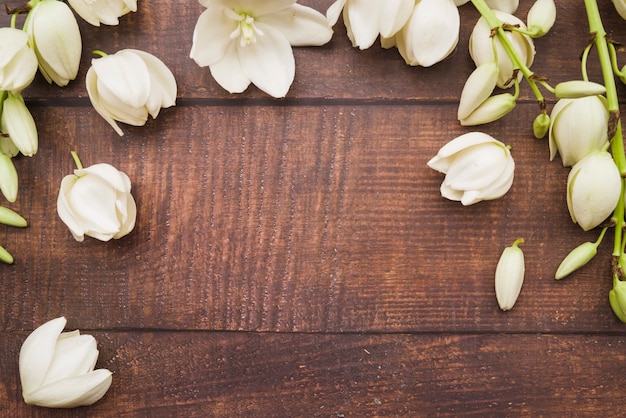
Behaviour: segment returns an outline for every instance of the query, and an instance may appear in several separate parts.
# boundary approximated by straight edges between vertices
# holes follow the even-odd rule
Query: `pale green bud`
[[[504,311],[512,309],[520,293],[522,285],[524,280],[525,268],[524,254],[518,245],[525,241],[521,238],[514,242],[512,246],[505,248],[500,258],[496,268],[495,279],[495,288],[496,298],[500,308]]]
[[[17,197],[18,185],[18,175],[11,158],[8,156],[0,153],[0,190],[6,199],[10,202],[15,202]]]
[[[501,118],[512,111],[516,105],[516,99],[511,93],[502,93],[488,98],[466,118],[460,120],[461,125],[466,126],[471,126],[489,123]]]
[[[607,88],[603,85],[598,83],[580,80],[572,80],[570,81],[560,83],[555,86],[555,96],[560,99],[567,98],[578,98],[590,96],[595,96],[604,94]]]
[[[585,242],[572,250],[563,260],[559,266],[555,275],[555,279],[558,280],[562,279],[587,264],[591,260],[592,260],[597,253],[597,244],[592,242]]]
[[[14,144],[24,156],[33,156],[38,151],[38,135],[34,119],[25,104],[22,96],[10,94],[4,101],[0,124],[2,132],[8,134]]]
[[[614,279],[613,288],[609,292],[609,299],[610,305],[615,315],[619,318],[621,322],[626,323],[626,283],[620,280]]]
[[[11,264],[14,262],[14,258],[12,256],[4,247],[0,246],[0,261],[5,263],[7,264]]]
[[[530,9],[527,15],[527,25],[532,37],[537,38],[543,36],[551,29],[555,22],[556,18],[556,8],[554,0],[537,0]]]
[[[612,1],[619,15],[624,19],[626,19],[626,1],[624,0],[614,0]]]
[[[489,61],[477,67],[470,75],[467,80],[461,93],[457,116],[459,120],[465,119],[491,95],[496,86],[498,78],[498,67],[495,61]]]
[[[11,226],[20,227],[27,227],[27,221],[20,215],[16,212],[10,209],[0,205],[0,223]]]
[[[542,113],[537,116],[533,122],[533,132],[534,136],[538,139],[542,139],[548,133],[550,125],[550,117],[546,113]]]
[[[621,177],[618,169],[611,155],[607,152],[595,150],[572,167],[567,180],[567,205],[573,222],[578,224],[583,230],[587,231],[599,225],[609,217],[615,208],[620,197],[621,189]]]

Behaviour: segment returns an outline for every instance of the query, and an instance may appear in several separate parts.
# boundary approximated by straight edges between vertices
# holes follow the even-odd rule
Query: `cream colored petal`
[[[120,225],[116,215],[115,203],[116,197],[115,190],[106,183],[94,176],[87,176],[79,178],[71,189],[67,194],[67,202],[78,222],[85,230],[85,234],[89,235],[93,231],[112,236],[119,231]]]
[[[113,117],[103,104],[103,100],[98,91],[98,82],[97,75],[91,66],[88,71],[86,77],[86,87],[90,101],[96,112],[108,122],[121,137],[125,134],[123,132]]]
[[[125,104],[136,108],[144,106],[148,99],[150,92],[150,77],[146,64],[142,58],[131,50],[121,50],[115,54],[92,60],[92,67],[96,73],[98,78],[98,83],[105,85],[109,91]]]
[[[487,187],[496,180],[503,171],[507,163],[509,155],[506,148],[496,145],[479,145],[463,149],[457,154],[446,175],[445,182],[455,189],[464,190],[479,190]]]
[[[235,4],[238,10],[242,10],[249,11],[251,15],[255,16],[257,18],[266,15],[276,13],[288,8],[294,4],[297,0],[265,0],[261,1],[257,0],[237,0]],[[217,3],[222,4],[226,7],[233,8],[233,0],[213,0]]]
[[[489,135],[482,132],[469,132],[455,138],[444,145],[438,152],[436,156],[427,163],[432,168],[441,172],[447,172],[447,168],[449,165],[451,157],[452,158],[459,152],[470,147],[481,144],[493,143],[503,145],[502,143]]]
[[[511,14],[515,13],[519,5],[519,0],[486,0],[487,5],[491,8],[505,13]]]
[[[71,408],[90,405],[96,402],[102,398],[110,387],[112,380],[112,374],[109,370],[103,369],[99,369],[80,376],[65,379],[46,386],[31,394],[24,400],[29,404],[53,408]]]
[[[153,118],[156,118],[161,108],[166,108],[175,105],[177,90],[177,85],[174,76],[167,66],[159,59],[152,54],[139,50],[130,49],[130,51],[138,55],[143,60],[147,67],[150,78],[150,94],[146,104],[149,112]]]
[[[95,365],[98,355],[96,340],[90,335],[81,335],[78,331],[70,333],[62,333],[56,344],[55,352],[43,384],[45,386],[66,378],[78,376],[91,372]]]
[[[238,44],[237,49],[240,63],[243,70],[252,83],[271,96],[278,98],[285,97],[293,81],[295,73],[295,63],[291,46],[283,34],[270,27],[259,22],[258,27],[265,34],[257,38],[257,42],[243,47]]]
[[[467,118],[482,103],[489,97],[495,88],[498,78],[498,65],[493,61],[486,62],[477,67],[469,76],[463,88],[460,98],[457,116],[459,120]]]
[[[38,389],[45,380],[45,376],[54,355],[56,341],[65,326],[67,321],[63,316],[49,321],[40,326],[31,333],[26,339],[22,345],[19,356],[19,370],[24,398]]]
[[[331,5],[330,5],[326,12],[326,17],[328,22],[331,27],[335,25],[342,13],[342,11],[346,3],[346,0],[337,0]]]
[[[126,235],[131,232],[134,228],[136,220],[136,215],[137,213],[135,200],[131,194],[128,193],[126,201],[126,215],[121,225],[118,233],[114,235],[113,239],[118,239]]]
[[[62,178],[59,194],[57,200],[57,213],[60,218],[66,225],[76,241],[81,242],[84,240],[84,229],[75,215],[74,215],[73,210],[70,205],[67,196],[69,192],[78,178],[73,175],[69,175]]]
[[[521,249],[515,246],[505,248],[500,258],[496,268],[495,277],[495,292],[498,303],[501,309],[505,311],[512,309],[519,295],[524,281],[525,267],[524,255]]]
[[[98,79],[97,86],[98,92],[101,98],[101,105],[109,115],[118,121],[136,126],[142,126],[146,123],[148,115],[148,110],[146,106],[134,107],[126,103],[121,100],[102,83]]]
[[[21,153],[27,156],[32,156],[38,151],[38,134],[34,119],[25,104],[21,95],[11,95],[4,100],[1,119],[2,132],[8,133],[15,146],[19,149]]]
[[[79,16],[90,24],[97,27],[100,26],[100,20],[98,16],[95,12],[85,0],[67,0],[70,5]]]
[[[124,173],[120,171],[110,164],[102,163],[98,163],[82,169],[75,170],[75,175],[80,176],[88,176],[98,178],[109,186],[120,192],[127,193],[131,191],[131,183],[129,177]]]
[[[284,35],[292,46],[318,46],[326,44],[332,37],[333,32],[326,19],[322,14],[310,7],[295,4],[290,7],[282,11],[269,15],[262,16],[258,21],[279,31]]]
[[[401,30],[410,17],[415,4],[415,0],[386,0],[383,7],[380,8],[379,27],[381,37],[386,38],[391,37]]]
[[[210,71],[212,76],[221,87],[231,93],[240,93],[246,90],[251,83],[250,79],[245,72],[240,62],[237,50],[237,42],[231,42],[228,49],[222,58],[222,59],[210,66]],[[255,45],[251,45],[251,47],[255,47]]]
[[[194,29],[192,47],[190,52],[190,56],[200,67],[210,66],[222,60],[232,41],[229,35],[237,28],[237,23],[225,15],[223,6],[215,5],[211,5],[200,15]]]
[[[358,47],[362,50],[369,48],[379,36],[380,30],[379,22],[380,16],[380,11],[384,4],[379,0],[350,0],[348,4],[344,7],[344,19],[348,19],[352,34],[354,46]]]
[[[509,158],[506,165],[503,170],[493,183],[479,191],[478,196],[479,200],[491,200],[499,198],[506,194],[511,188],[514,178],[515,164],[513,158]]]

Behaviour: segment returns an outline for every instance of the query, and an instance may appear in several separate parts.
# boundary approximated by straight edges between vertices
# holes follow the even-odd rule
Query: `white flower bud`
[[[506,311],[512,309],[518,298],[523,284],[525,271],[525,264],[523,251],[517,246],[525,241],[520,238],[514,242],[512,246],[505,248],[502,253],[497,265],[495,275],[495,291],[497,301],[501,310]]]
[[[573,166],[568,176],[567,183],[567,205],[573,222],[578,224],[583,230],[587,231],[599,225],[609,217],[615,208],[620,197],[621,189],[621,177],[618,169],[610,154],[604,151],[594,150]]]
[[[28,35],[23,31],[15,28],[3,27],[0,30],[0,90],[9,91],[16,94],[28,86],[34,78],[38,67],[37,58],[34,51],[28,43]]]
[[[469,43],[470,54],[474,62],[477,67],[486,62],[494,61],[494,41],[496,45],[499,71],[498,87],[503,88],[510,87],[513,83],[514,66],[501,43],[497,38],[492,38],[491,29],[485,19],[482,16],[477,22],[472,31]],[[518,33],[520,32],[507,31],[506,34],[521,60],[527,67],[531,66],[534,59],[535,51],[533,40],[529,36]],[[494,10],[495,16],[504,23],[512,25],[519,25],[520,29],[526,29],[525,24],[519,19],[512,15]],[[520,79],[524,76],[520,73],[517,78]]]
[[[560,99],[563,98],[580,98],[590,96],[595,96],[604,94],[606,91],[606,87],[601,84],[593,82],[580,80],[569,80],[571,81],[561,82],[555,86],[555,96]]]
[[[558,152],[564,166],[571,166],[575,164],[592,151],[603,147],[607,140],[609,114],[605,103],[605,99],[601,96],[588,96],[574,99],[560,99],[555,105],[551,114],[551,122],[549,133],[550,160],[553,160]]]
[[[516,99],[511,93],[502,93],[488,98],[466,118],[460,120],[461,126],[472,126],[489,123],[499,119],[511,112],[516,107]]]
[[[533,134],[537,139],[541,139],[545,137],[549,130],[550,124],[550,117],[545,113],[541,113],[533,120]]]
[[[18,177],[17,172],[10,156],[8,156],[0,152],[0,190],[6,199],[10,202],[15,202],[17,197],[18,189]]]
[[[573,249],[562,261],[555,274],[555,279],[560,280],[566,277],[570,274],[579,269],[585,265],[594,258],[597,253],[597,244],[593,242],[585,242]]]
[[[76,240],[82,242],[85,235],[104,241],[121,238],[131,232],[134,227],[136,218],[136,204],[131,192],[131,182],[127,175],[108,164],[101,163],[85,168],[80,168],[74,171],[74,175],[65,176],[62,180],[57,202],[57,211],[60,218],[67,226]]]
[[[461,93],[457,116],[459,120],[465,119],[479,106],[489,97],[495,88],[498,78],[498,65],[493,61],[481,64],[473,71],[468,78]]]
[[[532,7],[530,9],[527,15],[527,23],[528,29],[534,38],[540,37],[548,33],[554,24],[556,19],[556,8],[554,0],[536,0]]]
[[[93,404],[104,396],[112,381],[111,371],[104,369],[94,370],[99,352],[94,337],[90,335],[81,335],[78,330],[70,332],[62,332],[67,321],[63,316],[47,322],[36,329],[27,337],[21,348],[19,356],[19,369],[24,401],[29,404],[53,408],[71,408]]]
[[[71,7],[86,21],[92,25],[98,26],[102,23],[106,25],[119,25],[119,17],[128,13],[137,11],[137,0],[68,0]]]
[[[457,8],[451,0],[421,0],[415,4],[412,15],[404,26],[396,35],[395,39],[398,50],[408,65],[428,67],[440,62],[452,52],[458,43],[460,26],[460,16]]]
[[[483,200],[491,200],[503,196],[510,188],[513,181],[515,164],[508,148],[503,144],[487,134],[480,132],[470,132],[455,138],[440,149],[437,155],[427,163],[429,167],[446,175],[441,187],[442,196],[451,200],[460,201],[464,205],[470,205]]]
[[[8,135],[15,147],[25,156],[32,156],[38,151],[38,134],[34,119],[25,104],[23,98],[20,94],[14,95],[10,93],[3,103],[2,112],[0,119],[0,130]]]
[[[94,108],[114,129],[121,137],[123,133],[116,121],[136,126],[143,126],[146,122],[149,113],[154,119],[158,116],[160,109],[175,105],[177,86],[174,76],[164,63],[153,55],[140,50],[126,49],[120,51],[115,54],[92,60],[92,65],[87,72],[86,85],[90,100]]]
[[[75,17],[68,5],[61,1],[53,0],[44,0],[35,4],[29,13],[25,29],[35,50],[42,75],[49,83],[53,82],[59,86],[65,86],[77,76],[82,50],[82,42],[79,28]]]

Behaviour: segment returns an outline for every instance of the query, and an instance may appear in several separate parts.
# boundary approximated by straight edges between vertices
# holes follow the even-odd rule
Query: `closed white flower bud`
[[[17,172],[10,156],[8,156],[0,152],[0,190],[6,199],[10,202],[15,202],[17,197],[18,189],[18,177]]]
[[[25,29],[35,50],[41,73],[49,83],[53,82],[59,86],[65,86],[77,76],[82,50],[82,42],[79,28],[75,17],[68,5],[61,1],[53,0],[44,0],[39,2],[32,8],[26,21]]]
[[[523,251],[517,246],[525,241],[520,238],[514,242],[512,246],[505,248],[502,253],[497,265],[495,275],[495,291],[497,301],[501,310],[506,311],[512,309],[518,298],[523,284],[525,271],[525,264]]]
[[[554,0],[536,0],[535,3],[531,7],[527,15],[527,23],[528,29],[534,38],[540,37],[548,33],[554,24],[556,19],[556,8]]]
[[[460,16],[457,8],[451,0],[421,0],[416,3],[411,16],[406,24],[396,35],[395,39],[398,50],[408,65],[428,67],[440,62],[452,52],[458,43],[460,26]]]
[[[34,119],[25,104],[23,98],[20,94],[14,95],[10,93],[3,103],[2,112],[0,119],[0,130],[9,136],[10,139],[17,149],[25,156],[32,156],[38,151],[38,134]]]
[[[137,0],[68,0],[71,7],[86,21],[92,25],[99,27],[101,23],[107,25],[119,25],[118,18],[130,12],[136,12],[137,8]]]
[[[106,369],[94,370],[98,356],[97,343],[93,336],[80,334],[78,330],[70,332],[62,332],[67,321],[63,316],[47,322],[36,329],[27,337],[21,348],[19,356],[19,369],[24,401],[28,404],[54,408],[71,408],[90,405],[102,398],[112,383],[112,373]]]
[[[470,54],[474,62],[477,67],[486,62],[494,61],[494,42],[495,42],[497,53],[497,59],[499,70],[498,87],[503,88],[513,85],[514,65],[505,50],[500,41],[493,37],[491,33],[491,28],[485,19],[481,17],[474,27],[470,36],[469,46]],[[532,64],[534,59],[535,51],[533,40],[529,36],[513,31],[507,31],[506,34],[521,60],[529,68]],[[525,30],[526,26],[521,20],[512,15],[498,11],[494,11],[496,17],[504,23],[512,25],[518,25],[521,29]],[[520,73],[518,79],[524,76]]]
[[[580,98],[588,96],[595,96],[604,94],[606,91],[606,87],[601,84],[593,82],[580,80],[569,80],[571,81],[561,82],[555,86],[555,96],[560,99],[563,98]]]
[[[108,164],[100,163],[89,167],[76,169],[73,175],[65,176],[62,180],[57,202],[57,211],[60,218],[67,226],[75,239],[80,242],[84,240],[84,234],[103,241],[108,241],[113,238],[118,239],[128,234],[134,228],[136,217],[136,204],[131,192],[131,182],[127,175]]]
[[[534,136],[538,139],[542,139],[548,133],[550,125],[550,117],[545,113],[541,113],[534,119],[533,124],[533,132]]]
[[[114,129],[121,137],[123,133],[116,121],[136,126],[143,126],[146,122],[149,113],[154,119],[158,116],[161,108],[166,108],[175,105],[177,86],[174,76],[164,63],[153,55],[143,51],[131,49],[124,49],[115,54],[92,60],[92,65],[87,72],[86,85],[90,100],[94,108]]]
[[[9,91],[16,94],[28,86],[34,78],[38,67],[37,58],[34,51],[29,44],[27,33],[19,29],[7,27],[2,27],[0,30],[0,90]]]
[[[549,134],[550,160],[553,160],[558,152],[564,166],[571,166],[575,164],[592,151],[602,148],[607,140],[609,114],[605,103],[605,99],[601,96],[588,96],[574,99],[560,99],[555,105],[551,114],[551,122]]]
[[[472,126],[489,123],[499,119],[503,117],[514,109],[516,105],[516,97],[509,93],[502,93],[488,98],[467,117],[459,120],[462,126]]]
[[[621,177],[618,169],[610,154],[603,151],[595,150],[573,166],[568,176],[567,183],[567,205],[573,222],[578,224],[585,232],[599,225],[609,217],[615,208],[620,197],[621,189]]]
[[[470,205],[483,200],[491,200],[503,196],[510,188],[513,181],[515,164],[508,148],[501,142],[482,132],[470,132],[455,138],[440,149],[437,155],[427,163],[429,167],[446,175],[440,189],[442,196],[450,200],[459,201],[464,205]]]
[[[461,120],[466,118],[491,95],[496,86],[498,78],[498,65],[493,61],[481,64],[473,71],[468,78],[461,93],[457,115],[457,119]]]

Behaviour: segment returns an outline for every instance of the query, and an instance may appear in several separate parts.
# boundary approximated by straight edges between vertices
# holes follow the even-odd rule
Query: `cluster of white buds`
[[[495,2],[491,20],[482,15],[475,25],[470,36],[469,47],[470,54],[475,64],[476,68],[465,83],[461,96],[457,117],[463,126],[472,126],[484,124],[500,119],[514,109],[519,95],[519,81],[527,74],[534,60],[535,50],[533,39],[544,35],[550,30],[556,19],[556,8],[554,0],[537,0],[530,9],[525,23],[513,14],[517,8],[517,1],[513,2],[507,1]],[[507,89],[515,86],[515,92],[493,92],[497,89]]]

